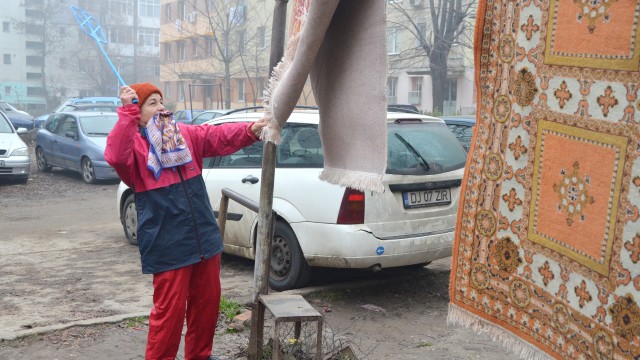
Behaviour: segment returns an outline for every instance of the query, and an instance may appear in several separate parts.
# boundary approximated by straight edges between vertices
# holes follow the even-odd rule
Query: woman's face
[[[139,123],[140,126],[144,127],[153,116],[160,112],[165,110],[162,97],[159,93],[154,93],[149,96],[141,108],[141,117]]]

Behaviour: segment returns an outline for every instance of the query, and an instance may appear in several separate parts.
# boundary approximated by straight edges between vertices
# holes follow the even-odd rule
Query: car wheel
[[[122,222],[125,235],[130,244],[138,246],[137,231],[137,213],[134,194],[130,194],[127,198],[124,203],[121,215],[121,222]]]
[[[296,236],[291,228],[284,222],[278,221],[275,226],[274,235],[272,242],[271,263],[271,271],[269,279],[269,285],[273,290],[280,291],[301,287],[307,284],[310,277],[311,269],[307,263],[301,250]]]
[[[47,163],[46,156],[43,149],[39,146],[36,150],[36,157],[38,170],[43,172],[47,172],[51,171],[52,167]]]
[[[90,159],[86,158],[82,159],[81,171],[82,177],[84,182],[88,184],[93,184],[96,180],[94,168],[92,163]]]

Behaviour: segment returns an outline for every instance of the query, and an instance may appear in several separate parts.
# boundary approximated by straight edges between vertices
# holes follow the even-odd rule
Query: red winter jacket
[[[107,143],[104,155],[106,160],[116,171],[122,181],[137,192],[145,191],[163,187],[180,182],[180,178],[177,172],[166,169],[162,172],[160,177],[157,181],[151,171],[147,169],[147,159],[150,143],[139,133],[138,122],[140,118],[140,108],[132,103],[117,109],[119,120],[107,138]],[[179,123],[180,130],[190,150],[193,162],[180,167],[184,177],[188,179],[201,174],[203,158],[231,154],[244,147],[252,144],[257,140],[252,131],[249,130],[250,124],[242,123],[231,123],[218,126],[203,125],[195,126]]]
[[[123,107],[118,108],[119,120],[107,139],[105,158],[108,163],[115,168],[122,181],[134,189],[137,213],[138,227],[137,235],[143,273],[157,273],[190,265],[212,257],[223,250],[223,245],[220,233],[201,173],[203,158],[234,153],[241,148],[254,143],[257,139],[249,129],[250,124],[240,123],[231,123],[218,126],[203,125],[197,126],[182,124],[178,125],[191,153],[192,162],[178,167],[163,170],[158,181],[147,167],[147,158],[150,145],[137,128],[141,110],[135,105],[130,104]]]

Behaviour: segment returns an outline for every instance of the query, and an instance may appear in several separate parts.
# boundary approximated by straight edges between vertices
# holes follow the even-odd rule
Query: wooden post
[[[256,247],[253,294],[253,306],[249,344],[249,358],[253,360],[259,360],[262,350],[262,328],[258,329],[259,325],[259,312],[265,309],[259,309],[259,295],[268,293],[268,281],[270,270],[270,261],[271,245],[275,221],[272,209],[276,152],[276,147],[274,143],[265,141],[263,147],[262,169],[258,224],[258,233]],[[272,28],[272,36],[269,69],[270,75],[284,54],[284,46],[287,6],[288,0],[275,0],[274,12]]]

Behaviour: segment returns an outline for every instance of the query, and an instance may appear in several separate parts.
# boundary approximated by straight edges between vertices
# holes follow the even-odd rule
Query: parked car
[[[113,112],[63,112],[51,114],[42,129],[38,130],[36,134],[36,146],[35,150],[38,169],[42,171],[50,171],[53,166],[70,169],[81,173],[83,181],[90,184],[97,180],[110,179],[117,179],[118,177],[114,169],[106,163],[103,153],[106,146],[106,140],[107,136],[118,120],[117,114]]]
[[[74,111],[88,111],[111,112],[115,112],[120,105],[112,103],[111,102],[107,103],[95,102],[97,103],[80,103],[74,104],[64,105],[59,112]],[[35,128],[41,128],[44,123],[49,117],[52,114],[44,114],[35,118],[34,123]]]
[[[6,116],[16,129],[19,128],[24,128],[30,130],[34,128],[34,117],[26,112],[17,109],[10,104],[4,101],[0,101],[0,110],[3,111]]]
[[[469,116],[452,116],[442,117],[442,118],[451,130],[467,152],[469,151],[474,129],[476,123],[476,119],[474,115]]]
[[[318,129],[319,115],[317,111],[294,111],[282,130],[282,142],[277,146],[273,208],[277,213],[274,236],[269,284],[276,291],[304,286],[309,279],[311,267],[360,268],[376,269],[423,264],[451,255],[461,181],[467,154],[441,119],[416,114],[388,113],[388,164],[383,180],[385,191],[381,193],[363,192],[330,184],[318,179],[324,160]],[[258,142],[231,155],[204,159],[203,175],[213,208],[219,209],[222,188],[229,188],[254,201],[259,202],[262,153],[262,142]],[[230,200],[224,240],[224,252],[248,258],[254,258],[258,214]],[[121,182],[117,195],[117,206],[125,235],[132,244],[137,244],[137,220],[134,192]],[[264,116],[263,112],[250,113],[236,113],[217,118],[206,124],[254,121]]]
[[[217,118],[226,114],[232,110],[225,109],[221,109],[223,110],[207,110],[203,111],[194,117],[190,124],[195,125],[199,125],[204,123],[210,120]]]
[[[21,127],[16,130],[13,126],[4,112],[0,110],[0,178],[11,179],[15,179],[21,182],[26,183],[29,177],[31,160],[28,147],[18,135],[27,133],[27,129]]]
[[[174,118],[176,122],[189,123],[191,123],[192,119],[196,116],[204,111],[205,110],[190,110],[186,109],[188,110],[178,110],[174,112]]]
[[[409,113],[420,114],[420,112],[418,108],[414,105],[410,104],[388,104],[387,109],[390,112],[405,112]]]
[[[46,121],[49,117],[50,115],[49,113],[38,116],[34,120],[34,128],[38,129],[42,128],[42,126]]]
[[[59,112],[68,110],[65,107],[69,105],[92,104],[113,104],[118,106],[122,105],[121,100],[117,97],[79,97],[75,98],[71,98],[64,101],[54,112]]]
[[[90,104],[80,104],[66,105],[60,112],[71,111],[87,111],[110,112],[115,112],[120,105],[109,103],[94,103]]]

